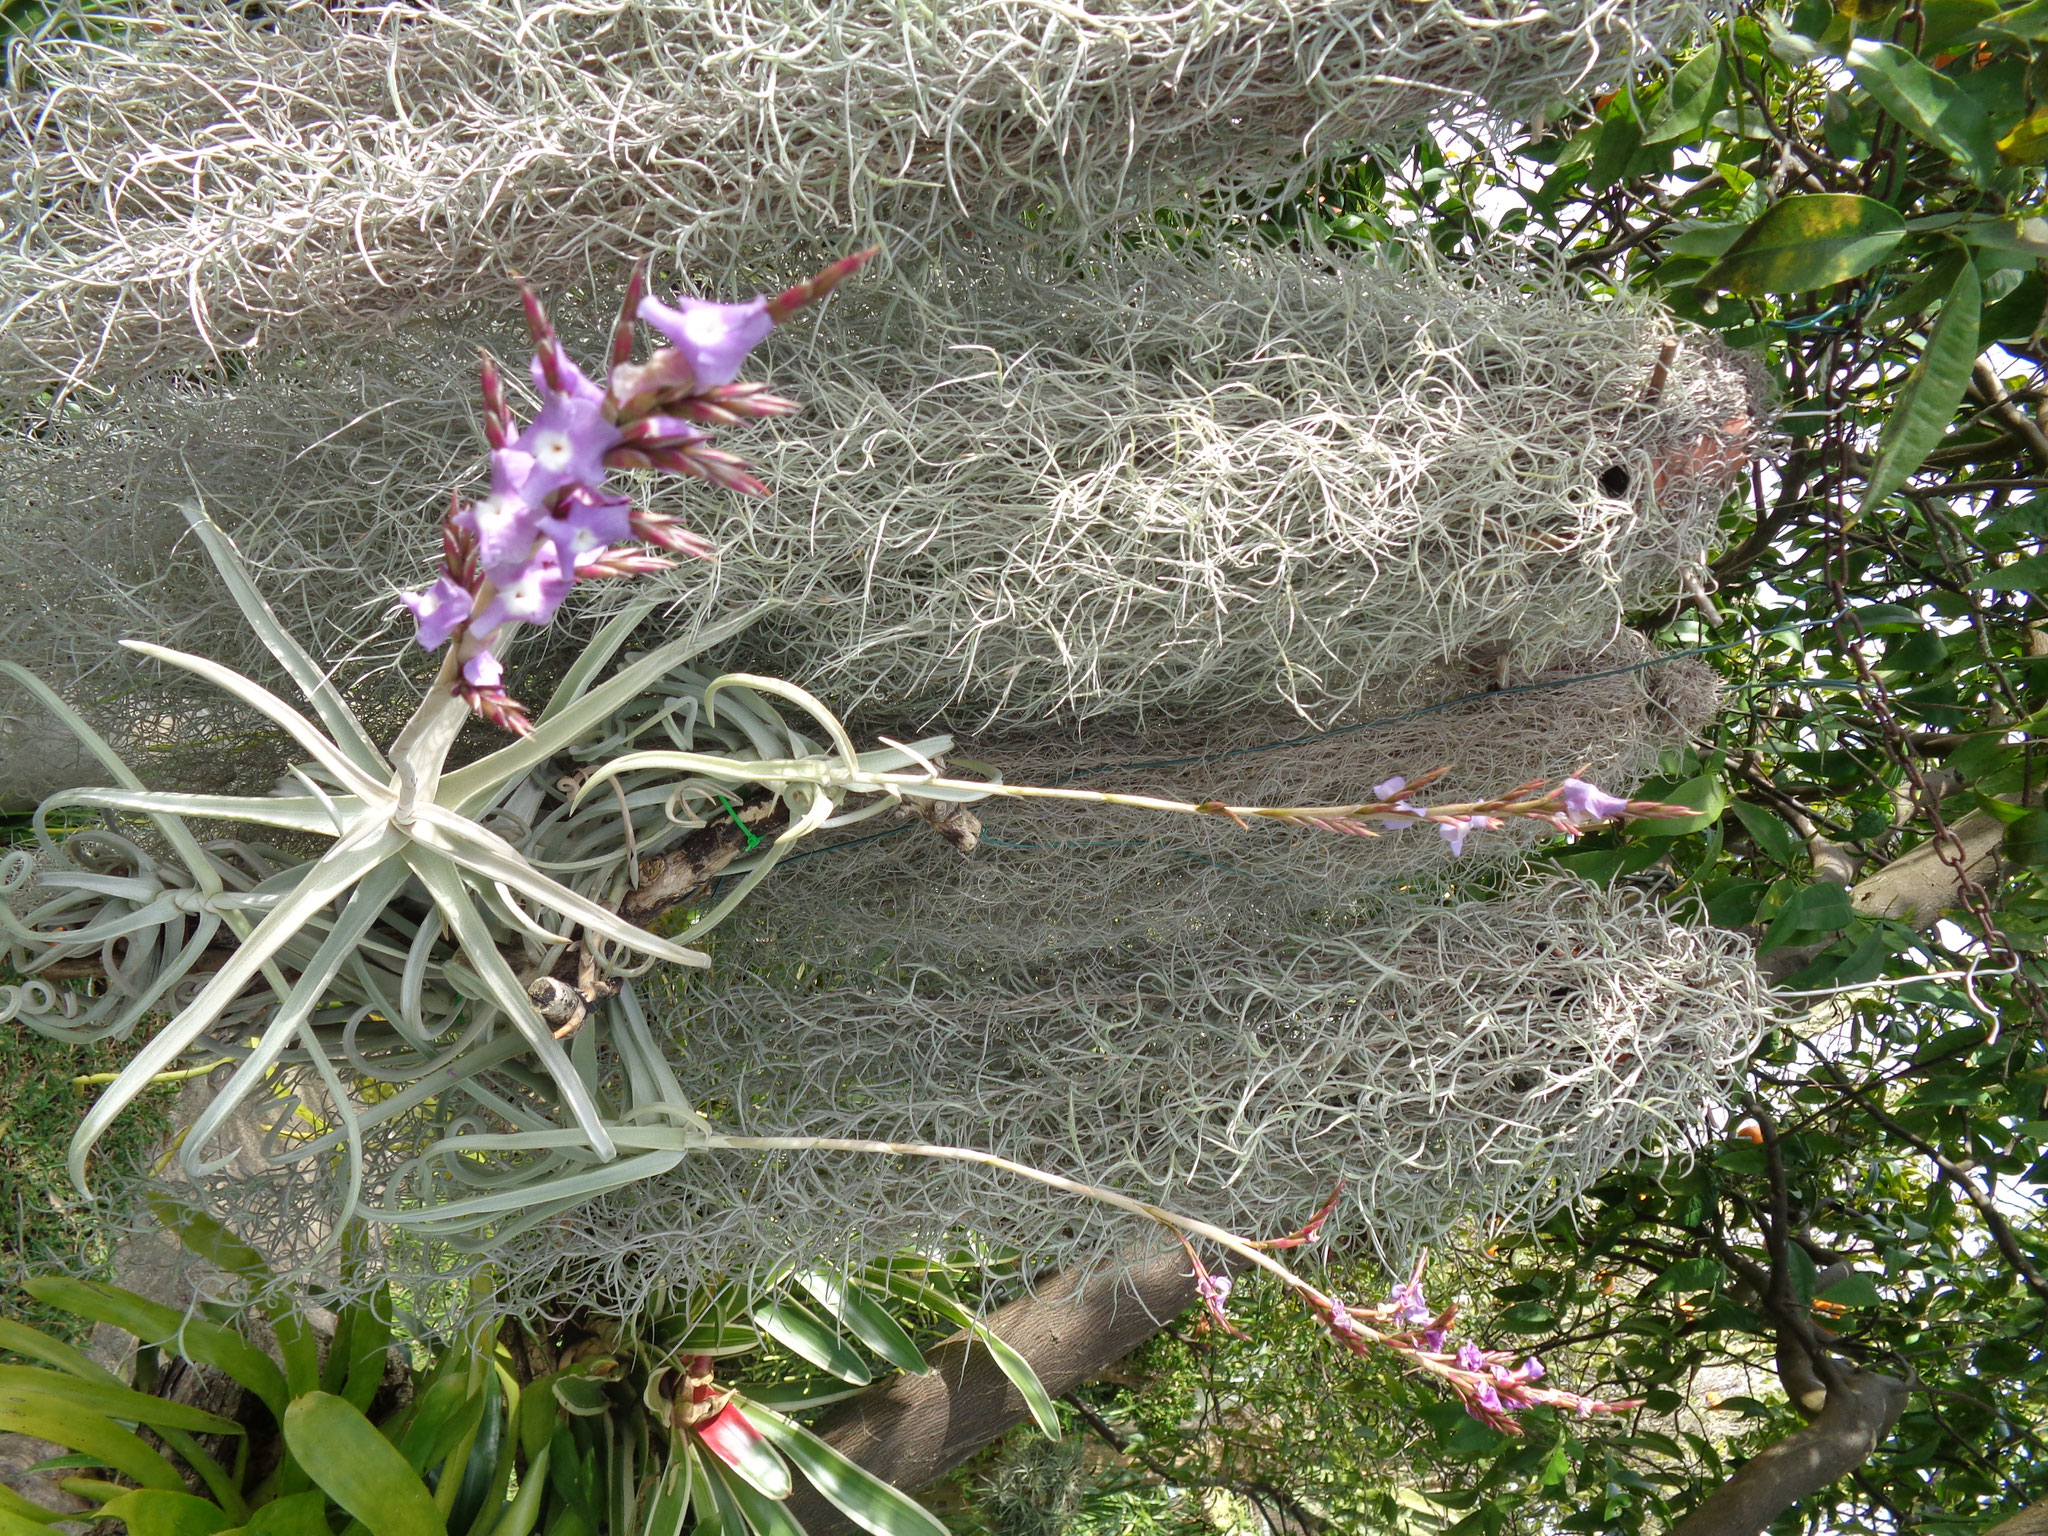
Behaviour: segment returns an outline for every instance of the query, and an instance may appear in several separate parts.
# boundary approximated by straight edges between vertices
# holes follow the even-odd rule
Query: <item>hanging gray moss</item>
[[[661,250],[694,278],[747,276],[805,240],[837,246],[882,239],[900,253],[952,242],[962,229],[1071,245],[1122,219],[1254,209],[1295,191],[1312,162],[1342,146],[1389,139],[1434,114],[1523,115],[1678,39],[1699,16],[1690,0],[1422,0],[1247,0],[1179,9],[1118,0],[1084,8],[1036,0],[952,0],[935,5],[628,0],[529,9],[476,0],[332,7],[303,0],[254,14],[138,0],[131,24],[98,12],[90,41],[48,37],[20,47],[12,64],[5,218],[18,231],[0,262],[6,341],[0,372],[19,391],[85,377],[111,387],[142,367],[188,364],[257,345],[378,327],[499,291],[500,274],[516,266],[551,287],[603,284],[625,257]]]

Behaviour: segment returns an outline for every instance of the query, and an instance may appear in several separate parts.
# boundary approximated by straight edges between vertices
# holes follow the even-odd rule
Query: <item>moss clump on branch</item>
[[[1477,106],[1506,117],[1541,109],[1610,61],[1625,62],[1682,37],[1696,15],[1688,0],[1479,0],[1236,0],[1195,8],[1116,0],[1084,9],[1043,0],[979,0],[930,6],[602,0],[527,10],[475,0],[331,7],[302,0],[253,15],[140,0],[123,20],[99,13],[90,40],[48,36],[13,48],[9,221],[21,231],[0,270],[10,321],[0,372],[24,393],[51,381],[121,382],[136,367],[186,364],[250,347],[382,326],[495,293],[507,264],[550,286],[587,285],[629,253],[664,250],[694,276],[744,274],[768,241],[887,242],[900,253],[950,242],[963,229],[1072,245],[1116,222],[1176,210],[1245,213],[1293,193],[1319,157]]]

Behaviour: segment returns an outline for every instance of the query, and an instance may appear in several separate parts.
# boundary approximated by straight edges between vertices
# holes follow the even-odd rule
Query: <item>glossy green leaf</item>
[[[1644,817],[1629,822],[1629,830],[1634,837],[1648,840],[1667,839],[1705,830],[1719,818],[1727,803],[1725,784],[1716,774],[1701,774],[1669,789],[1644,794],[1642,798],[1691,809],[1697,814],[1687,817]]]
[[[0,1536],[50,1536],[49,1524],[16,1512],[12,1507],[0,1506]]]
[[[544,1445],[523,1472],[518,1492],[486,1536],[529,1536],[539,1519],[547,1487],[552,1448]],[[674,1532],[662,1532],[650,1530],[642,1536],[675,1536]]]
[[[1853,194],[1800,194],[1780,200],[1753,222],[1700,281],[1701,288],[1749,297],[1827,288],[1865,273],[1894,253],[1905,237],[1904,221],[1896,211],[1873,199]]]
[[[2010,863],[2030,869],[2048,868],[2048,810],[2033,808],[2003,829],[2000,845],[2001,856]]]
[[[639,1536],[680,1536],[688,1511],[690,1483],[688,1462],[674,1454],[653,1489],[652,1496],[644,1499],[644,1508]]]
[[[48,1305],[124,1329],[138,1339],[222,1372],[256,1396],[280,1419],[290,1398],[284,1375],[272,1358],[233,1329],[107,1284],[64,1277],[41,1277],[24,1283],[24,1288]]]
[[[285,1439],[293,1455],[309,1476],[337,1505],[362,1522],[374,1536],[446,1536],[445,1524],[427,1488],[402,1455],[353,1404],[334,1394],[315,1392],[293,1402],[284,1419]]]
[[[1973,263],[1960,267],[1956,279],[1928,335],[1925,349],[1898,394],[1880,433],[1876,457],[1860,504],[1867,510],[1903,485],[1941,442],[1968,388],[1979,349],[1981,284]]]
[[[872,1536],[947,1536],[946,1527],[928,1511],[900,1491],[879,1480],[810,1431],[759,1405],[741,1404],[748,1420],[792,1461],[826,1500]]]
[[[113,1386],[125,1386],[121,1379],[74,1347],[43,1332],[10,1319],[0,1318],[0,1348],[33,1359],[40,1360],[71,1375]]]
[[[793,1486],[787,1464],[731,1400],[717,1414],[694,1428],[701,1449],[710,1460],[722,1463],[770,1499],[787,1498]]]
[[[1860,37],[1850,44],[1843,57],[1858,82],[1897,121],[1922,140],[1943,150],[1980,186],[1997,176],[2000,161],[1984,105],[1955,81],[1933,69],[1897,44]]]
[[[872,1379],[872,1373],[863,1359],[832,1326],[801,1305],[790,1300],[771,1300],[755,1305],[751,1314],[756,1326],[804,1360],[847,1382],[864,1385]]]
[[[158,1489],[138,1489],[111,1500],[98,1511],[101,1518],[123,1520],[132,1536],[211,1536],[230,1527],[230,1517],[216,1503],[184,1493]]]
[[[46,1509],[33,1503],[4,1482],[0,1482],[0,1513],[8,1513],[18,1518],[41,1524],[47,1524],[68,1519],[66,1515],[60,1512]]]
[[[1835,884],[1824,882],[1799,888],[1784,904],[1759,943],[1759,954],[1793,942],[1804,935],[1832,932],[1846,926],[1855,918],[1847,891]]]
[[[704,1355],[722,1357],[751,1352],[761,1348],[761,1336],[755,1328],[728,1321],[689,1320],[679,1316],[665,1320],[656,1331],[657,1340],[678,1354]]]
[[[2022,557],[2003,566],[1975,574],[1968,583],[1973,587],[1997,591],[2022,591],[2036,594],[2048,591],[2048,555],[2035,554]]]
[[[1700,50],[1675,74],[1654,115],[1652,125],[1640,140],[1645,146],[1690,139],[1701,132],[1727,92],[1722,46],[1717,43]]]
[[[919,1348],[889,1313],[854,1280],[839,1272],[814,1269],[799,1273],[796,1280],[846,1329],[899,1370],[911,1374],[925,1374],[929,1369]]]
[[[1873,1275],[1858,1270],[1819,1293],[1818,1299],[1843,1306],[1858,1307],[1884,1305],[1884,1298],[1878,1290]]]
[[[1737,800],[1730,802],[1728,808],[1741,822],[1752,838],[1767,855],[1782,865],[1792,866],[1802,853],[1802,844],[1794,830],[1779,816],[1763,807]]]

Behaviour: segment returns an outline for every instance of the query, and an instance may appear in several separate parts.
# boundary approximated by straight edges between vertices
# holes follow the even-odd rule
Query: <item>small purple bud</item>
[[[648,296],[640,301],[639,316],[667,339],[690,369],[699,391],[730,383],[736,378],[750,350],[768,335],[774,324],[765,296],[741,304],[722,304],[680,295],[672,308]]]
[[[499,658],[487,648],[465,659],[461,669],[463,678],[473,686],[480,689],[495,689],[502,685],[503,669]]]
[[[446,642],[470,615],[474,595],[445,572],[430,587],[419,593],[398,593],[398,601],[412,613],[418,624],[417,642],[425,649],[434,650]]]
[[[1589,782],[1574,777],[1565,779],[1557,791],[1568,816],[1581,824],[1609,819],[1626,813],[1629,803],[1626,798],[1608,794]]]

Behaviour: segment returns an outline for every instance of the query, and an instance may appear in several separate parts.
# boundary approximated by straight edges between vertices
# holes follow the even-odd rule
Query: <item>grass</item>
[[[58,1266],[71,1273],[106,1275],[112,1254],[102,1213],[73,1190],[64,1167],[67,1144],[97,1089],[74,1086],[73,1077],[118,1069],[134,1052],[138,1041],[97,1046],[56,1043],[16,1023],[0,1026],[0,1277],[10,1284],[27,1271]],[[164,1088],[147,1093],[112,1126],[101,1143],[96,1161],[107,1170],[135,1167],[151,1156],[168,1129],[174,1092]],[[91,1327],[75,1317],[48,1309],[17,1292],[0,1300],[0,1313],[77,1342]]]

